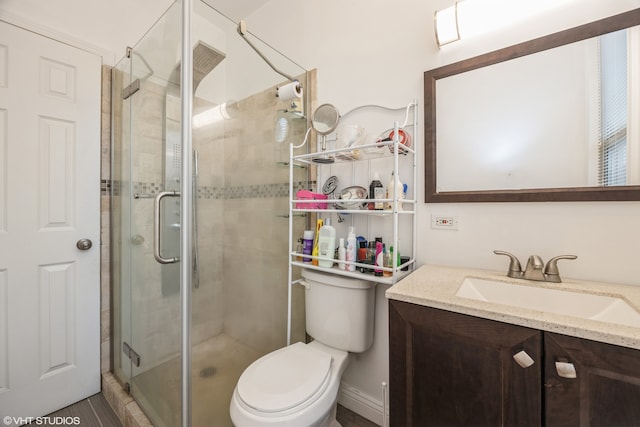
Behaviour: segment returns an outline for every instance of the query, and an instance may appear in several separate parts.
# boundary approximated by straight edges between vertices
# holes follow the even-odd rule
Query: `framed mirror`
[[[425,125],[425,202],[621,201],[640,200],[640,8],[624,13],[431,70],[424,73]]]

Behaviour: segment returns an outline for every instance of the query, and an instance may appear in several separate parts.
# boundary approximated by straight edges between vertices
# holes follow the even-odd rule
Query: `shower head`
[[[193,92],[194,94],[198,86],[205,76],[209,74],[226,56],[225,54],[199,40],[193,49]],[[172,94],[179,87],[180,81],[181,63],[178,63],[173,71],[169,80],[173,87]]]
[[[197,87],[204,77],[210,73],[225,57],[225,54],[199,40],[193,50],[193,90],[195,91]]]

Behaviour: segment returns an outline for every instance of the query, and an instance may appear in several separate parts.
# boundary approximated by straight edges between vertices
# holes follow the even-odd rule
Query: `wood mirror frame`
[[[640,25],[640,8],[627,12],[498,50],[428,71],[424,72],[425,132],[425,203],[475,202],[531,202],[556,201],[640,201],[640,185],[601,187],[577,187],[559,188],[462,191],[438,192],[436,180],[437,163],[436,138],[436,81],[440,79],[557,47],[598,36],[611,32]]]

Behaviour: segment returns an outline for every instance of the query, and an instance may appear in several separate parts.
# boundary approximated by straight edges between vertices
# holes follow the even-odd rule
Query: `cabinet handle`
[[[536,362],[526,353],[527,352],[523,350],[519,352],[512,356],[513,358],[519,366],[523,368],[527,368],[533,365]]]
[[[569,362],[568,360],[563,358],[559,358],[555,363],[555,365],[558,376],[562,378],[573,379],[577,378],[576,370],[574,364]]]

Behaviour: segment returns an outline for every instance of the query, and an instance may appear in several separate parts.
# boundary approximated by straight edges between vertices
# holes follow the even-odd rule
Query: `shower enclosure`
[[[192,426],[231,425],[228,412],[231,395],[241,372],[255,359],[287,344],[288,168],[289,142],[300,143],[307,129],[308,94],[313,90],[308,73],[250,33],[246,36],[277,68],[301,81],[306,97],[285,102],[275,96],[277,86],[290,83],[265,63],[237,32],[237,23],[200,1],[195,1],[189,19],[191,28],[183,28],[183,5],[176,1],[115,67],[112,74],[112,246],[114,372],[156,426],[185,426],[183,413],[188,413]],[[183,183],[184,157],[181,111],[191,101],[193,106],[191,144],[192,173],[188,182]],[[292,341],[304,340],[303,292],[294,289],[292,300]],[[187,242],[190,257],[188,281],[181,272],[181,242]],[[192,61],[183,61],[180,45],[187,31],[191,32]],[[181,99],[181,72],[192,74],[193,90]],[[296,170],[296,188],[309,188],[307,169]],[[306,218],[294,218],[295,232],[301,235],[307,224]],[[189,358],[191,370],[189,383],[185,383],[183,358]],[[188,340],[182,338],[184,319],[190,324]],[[183,219],[184,204],[189,204],[193,214]],[[190,304],[185,311],[183,292],[190,292]],[[192,70],[186,70],[180,64],[192,62]],[[184,393],[184,384],[190,384],[190,393]],[[193,231],[185,237],[182,229]]]

